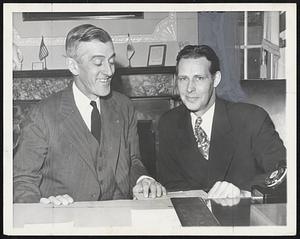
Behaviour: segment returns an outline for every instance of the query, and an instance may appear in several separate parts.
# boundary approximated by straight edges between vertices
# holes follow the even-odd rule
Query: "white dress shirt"
[[[73,81],[73,85],[72,85],[75,102],[76,105],[84,121],[89,129],[90,131],[91,129],[91,115],[93,108],[90,104],[91,100],[79,90],[75,83]],[[100,113],[100,99],[98,96],[96,100],[97,107]]]
[[[215,103],[201,116],[202,120],[201,127],[205,132],[207,136],[209,141],[210,141],[211,137],[211,133],[212,127],[213,119],[215,108]],[[194,113],[192,112],[190,113],[191,117],[191,121],[194,133],[195,135],[195,125],[196,119],[199,117]]]
[[[74,81],[72,86],[75,102],[75,103],[81,115],[89,130],[91,130],[91,115],[93,108],[90,104],[91,100],[79,90]],[[147,178],[153,179],[154,178],[147,176],[143,175],[138,178],[137,183],[142,180],[142,179]],[[99,111],[101,114],[100,107],[100,99],[99,97],[95,100]]]

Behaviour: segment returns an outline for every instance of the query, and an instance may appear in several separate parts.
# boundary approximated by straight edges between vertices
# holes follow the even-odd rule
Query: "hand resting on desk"
[[[133,189],[134,199],[153,198],[159,197],[166,196],[166,189],[159,183],[152,178],[144,178],[137,183],[134,187]],[[73,203],[74,201],[72,197],[71,197],[67,194],[63,195],[51,196],[47,198],[42,198],[40,199],[40,203],[46,204],[50,204],[51,203],[55,205],[68,205]]]
[[[73,203],[74,201],[72,197],[71,197],[67,194],[63,195],[51,196],[47,198],[42,198],[40,199],[40,203],[46,204],[50,204],[51,203],[55,205],[68,205]]]
[[[219,181],[214,184],[214,185],[210,190],[208,193],[208,198],[232,198],[247,197],[251,197],[251,193],[247,191],[240,190],[239,188],[232,184],[228,182],[224,181]]]
[[[138,182],[133,188],[133,191],[134,199],[138,199],[138,200],[146,198],[152,198],[161,197],[166,195],[166,191],[165,187],[160,184],[160,183],[156,181],[152,178],[147,178],[143,178],[143,179],[139,181]]]

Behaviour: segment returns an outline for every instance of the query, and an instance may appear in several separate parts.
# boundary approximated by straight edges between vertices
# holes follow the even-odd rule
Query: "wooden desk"
[[[185,219],[193,219],[185,225],[182,215],[177,216],[178,208],[174,208],[171,199],[166,199],[146,200],[142,201],[136,200],[121,200],[93,202],[77,202],[68,206],[57,206],[38,204],[13,204],[13,223],[14,227],[19,228],[35,225],[67,224],[73,227],[99,227],[122,226],[151,225],[151,227],[171,226],[172,227],[190,226],[209,225],[214,226],[218,225],[225,226],[241,226],[264,225],[286,225],[286,204],[259,204],[251,205],[250,199],[241,199],[238,204],[231,206],[224,206],[211,200],[203,201],[205,204],[197,202],[201,198],[179,198],[181,201],[181,208],[185,213]],[[205,218],[216,219],[212,224],[201,224]],[[199,206],[191,207],[191,203],[195,203]],[[208,217],[203,217],[203,213],[207,213]],[[200,216],[202,220],[197,220]],[[202,207],[201,211],[198,207]]]

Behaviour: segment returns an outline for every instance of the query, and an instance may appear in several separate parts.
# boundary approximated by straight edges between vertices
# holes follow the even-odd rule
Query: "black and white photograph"
[[[4,235],[267,235],[296,235],[296,225],[296,171],[297,167],[296,142],[296,16],[296,3],[233,4],[116,4],[87,3],[81,4],[13,4],[5,3],[3,12],[4,38],[3,85],[4,127],[3,167]]]

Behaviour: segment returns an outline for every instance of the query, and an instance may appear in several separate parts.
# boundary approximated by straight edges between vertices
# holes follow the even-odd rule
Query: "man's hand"
[[[241,192],[239,188],[232,184],[228,182],[224,181],[219,181],[214,184],[214,185],[210,190],[208,193],[208,198],[234,198],[239,197],[241,196]]]
[[[144,178],[141,180],[134,186],[133,191],[134,199],[142,199],[141,196],[141,195],[145,198],[154,198],[164,196],[166,195],[166,188],[152,178]]]
[[[73,198],[66,194],[64,195],[51,196],[47,198],[42,198],[40,199],[40,203],[46,204],[50,204],[51,203],[55,205],[68,205],[73,203],[74,202]]]

